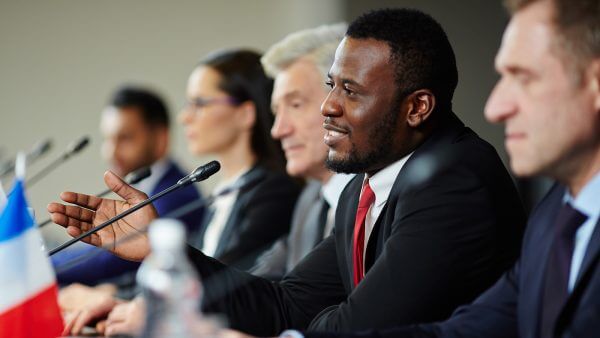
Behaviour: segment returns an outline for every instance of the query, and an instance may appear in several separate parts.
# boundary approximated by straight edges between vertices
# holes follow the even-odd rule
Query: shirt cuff
[[[284,330],[279,336],[279,338],[304,338],[304,335],[300,332],[296,330]]]

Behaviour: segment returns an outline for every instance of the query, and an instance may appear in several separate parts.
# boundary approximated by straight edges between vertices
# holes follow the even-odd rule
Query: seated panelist
[[[288,328],[315,330],[350,331],[445,319],[461,304],[468,303],[493,283],[518,257],[525,216],[513,183],[494,148],[461,122],[452,110],[452,96],[458,80],[454,52],[443,29],[433,18],[417,10],[391,9],[366,13],[351,24],[337,49],[327,80],[330,90],[322,105],[324,141],[328,147],[327,164],[332,171],[357,174],[342,192],[336,211],[334,231],[279,282],[275,283],[227,266],[190,247],[188,253],[204,283],[203,312],[224,314],[232,328],[260,336],[275,335]],[[106,184],[127,200],[122,203],[71,192],[60,195],[64,201],[75,205],[51,204],[48,208],[54,221],[65,226],[69,235],[76,236],[146,196],[109,173],[105,177]],[[146,208],[99,232],[86,241],[96,245],[108,244],[139,229],[157,216],[154,209]],[[129,259],[141,259],[149,253],[148,239],[139,235],[135,240],[113,247],[113,252]]]

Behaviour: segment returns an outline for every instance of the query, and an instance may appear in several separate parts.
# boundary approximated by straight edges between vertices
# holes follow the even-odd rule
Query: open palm
[[[52,221],[66,228],[69,235],[75,237],[99,225],[130,208],[147,198],[145,194],[128,185],[112,172],[107,172],[104,177],[107,186],[125,200],[123,201],[101,198],[84,194],[71,192],[63,192],[60,197],[64,202],[72,204],[68,205],[60,203],[52,203],[48,205],[48,210],[51,214]],[[133,260],[141,260],[149,253],[149,246],[145,230],[148,224],[158,216],[152,204],[143,208],[108,226],[94,234],[83,239],[87,243],[104,248],[123,258]]]

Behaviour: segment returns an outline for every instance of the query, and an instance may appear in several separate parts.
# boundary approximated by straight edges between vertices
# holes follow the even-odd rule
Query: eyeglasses
[[[199,112],[202,109],[215,104],[228,104],[235,105],[239,103],[239,101],[232,97],[228,97],[206,98],[198,97],[193,99],[185,101],[183,108],[184,111],[189,111],[195,113]]]

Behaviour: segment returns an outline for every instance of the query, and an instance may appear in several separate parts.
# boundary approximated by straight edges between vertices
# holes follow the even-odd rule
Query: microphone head
[[[151,171],[150,167],[143,167],[127,175],[125,179],[128,183],[129,184],[136,184],[145,179],[151,175]]]
[[[220,170],[221,166],[218,161],[212,161],[208,163],[197,168],[190,174],[183,178],[176,183],[179,185],[184,185],[205,180],[206,179],[214,174]]]
[[[76,154],[86,147],[89,144],[90,140],[89,136],[84,136],[70,144],[67,148],[66,153],[68,155]]]
[[[195,182],[204,180],[211,176],[220,170],[221,166],[219,162],[215,160],[206,164],[195,169],[190,176],[192,182]]]
[[[32,148],[27,155],[27,162],[32,162],[36,160],[50,150],[52,146],[52,142],[50,139],[46,139],[35,144]]]

